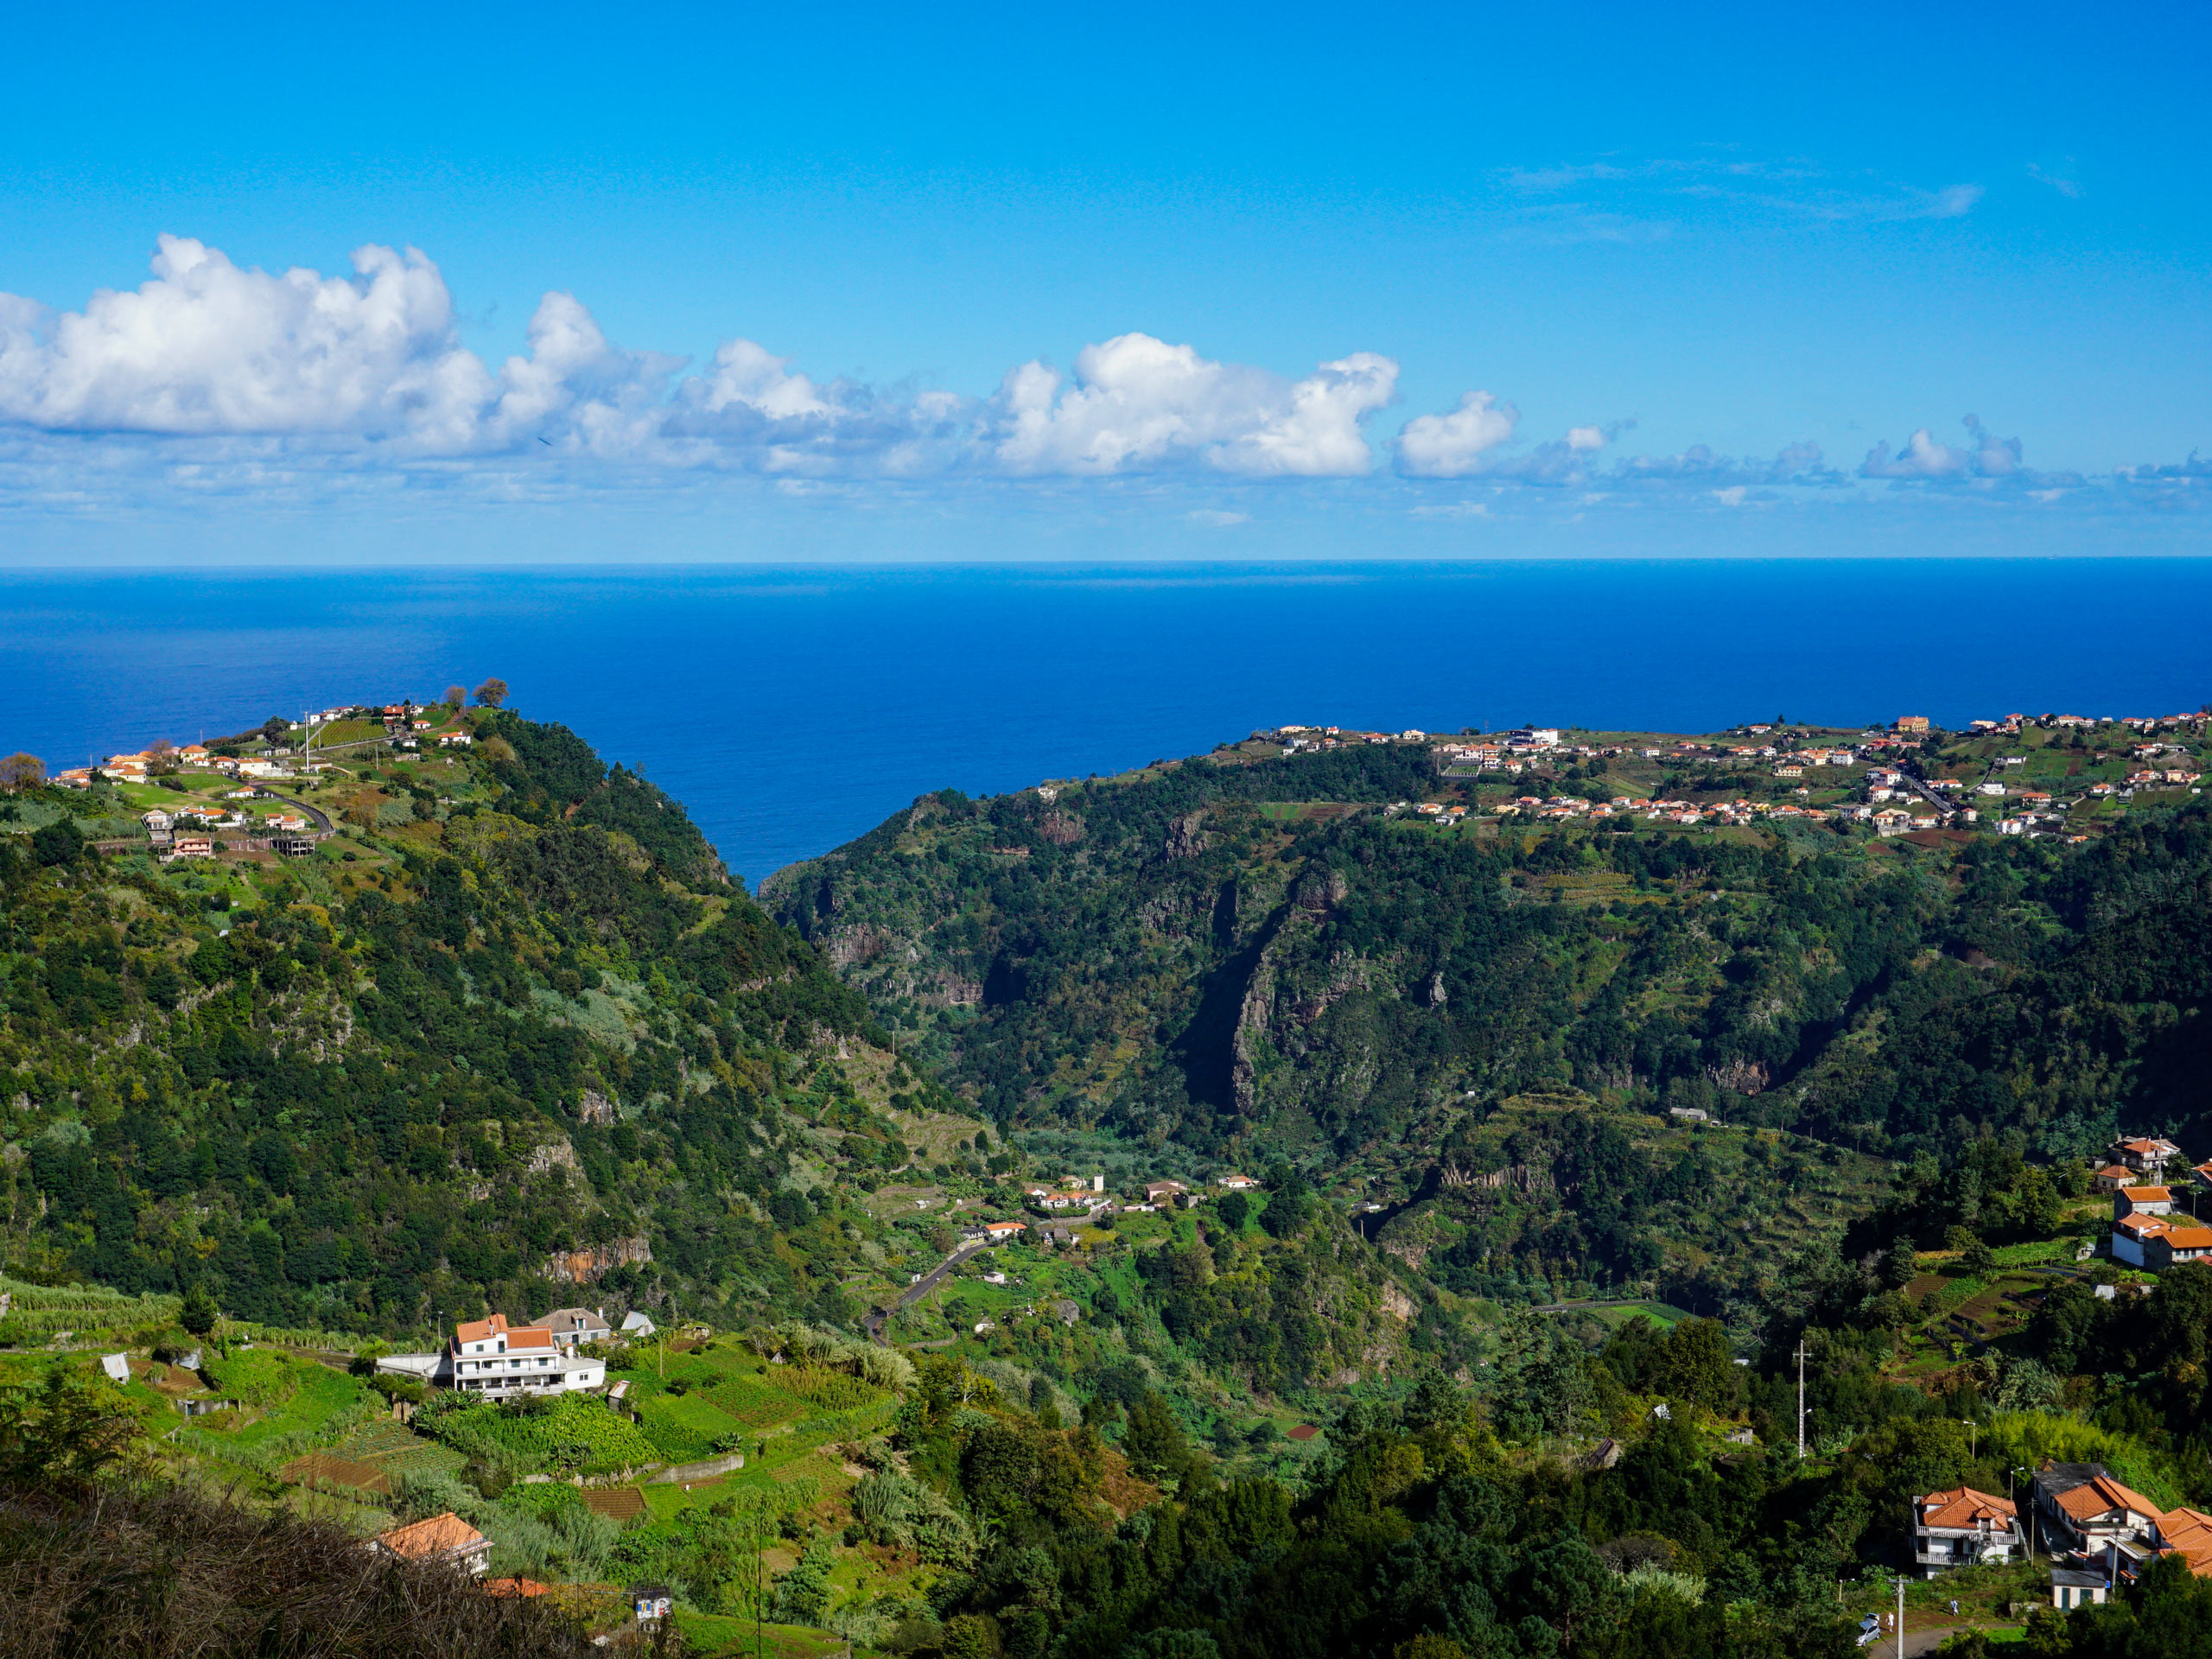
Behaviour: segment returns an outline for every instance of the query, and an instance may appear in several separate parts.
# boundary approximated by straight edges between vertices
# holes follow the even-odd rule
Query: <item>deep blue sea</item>
[[[862,832],[920,793],[950,785],[977,794],[1191,753],[1284,721],[1438,730],[1529,723],[1699,731],[1774,715],[1853,724],[1920,712],[1951,724],[2018,709],[2123,715],[2193,709],[2212,696],[2212,560],[1870,561],[793,569],[760,566],[0,573],[0,753],[28,748],[57,768],[166,737],[179,742],[340,701],[426,697],[498,674],[524,714],[562,721],[677,794],[747,883]]]

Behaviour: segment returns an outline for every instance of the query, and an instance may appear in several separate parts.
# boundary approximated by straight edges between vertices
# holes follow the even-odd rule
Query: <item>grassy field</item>
[[[824,1632],[791,1626],[769,1624],[760,1627],[760,1645],[756,1648],[756,1629],[749,1619],[679,1611],[674,1618],[694,1654],[710,1659],[727,1655],[731,1659],[760,1652],[772,1659],[830,1659],[855,1651],[850,1643]]]

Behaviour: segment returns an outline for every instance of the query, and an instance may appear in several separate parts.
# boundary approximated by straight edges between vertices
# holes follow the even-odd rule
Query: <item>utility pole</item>
[[[1897,1577],[1897,1659],[1904,1659],[1905,1649],[1904,1576],[1901,1572]]]
[[[1798,1462],[1805,1462],[1805,1334],[1798,1331]]]

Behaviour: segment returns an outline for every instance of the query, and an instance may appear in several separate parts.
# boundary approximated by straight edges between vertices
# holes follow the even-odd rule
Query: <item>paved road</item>
[[[272,798],[296,807],[305,813],[323,834],[334,833],[334,827],[331,819],[323,810],[302,800],[280,793],[262,784],[263,792]]]
[[[962,1245],[935,1268],[900,1293],[894,1311],[908,1306],[933,1290],[952,1269],[976,1254],[993,1248],[988,1242],[979,1241]],[[887,1318],[882,1313],[871,1313],[862,1322],[871,1338],[880,1340]],[[1094,1221],[1102,1211],[1111,1208],[1110,1203],[1096,1206],[1086,1213],[1084,1221]]]
[[[992,1248],[988,1243],[980,1241],[963,1245],[933,1269],[899,1294],[896,1305],[896,1309],[902,1309],[924,1297],[940,1284],[947,1274],[970,1256]],[[881,1311],[869,1313],[863,1323],[871,1338],[880,1340],[887,1317]]]

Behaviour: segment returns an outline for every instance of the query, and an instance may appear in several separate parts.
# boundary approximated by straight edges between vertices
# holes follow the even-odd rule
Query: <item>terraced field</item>
[[[416,1433],[400,1423],[387,1419],[373,1422],[359,1429],[331,1449],[336,1456],[372,1465],[391,1476],[455,1471],[466,1465],[467,1459],[458,1452]]]
[[[639,1408],[640,1424],[657,1451],[671,1462],[682,1462],[709,1457],[716,1452],[718,1440],[741,1432],[741,1426],[706,1395],[688,1393],[681,1395],[664,1393],[646,1397]]]

